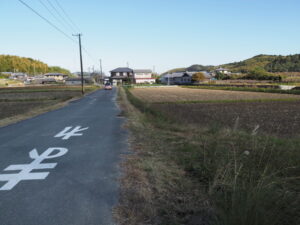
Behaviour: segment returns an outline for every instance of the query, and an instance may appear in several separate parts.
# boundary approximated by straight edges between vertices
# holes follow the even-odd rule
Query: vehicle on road
[[[112,86],[111,83],[107,82],[104,87],[105,90],[112,90]]]

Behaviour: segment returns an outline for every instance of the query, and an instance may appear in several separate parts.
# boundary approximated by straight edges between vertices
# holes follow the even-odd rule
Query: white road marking
[[[83,128],[80,127],[82,126],[77,126],[72,130],[70,130],[74,127],[67,127],[56,135],[54,137],[58,138],[63,137],[62,139],[64,140],[68,140],[70,137],[75,136],[80,136],[84,135],[81,133],[77,133],[88,129],[89,129],[89,127]]]
[[[20,181],[25,180],[42,180],[46,178],[49,174],[49,172],[31,172],[32,170],[41,169],[52,169],[56,167],[57,163],[44,163],[42,164],[41,162],[46,159],[50,159],[60,157],[64,155],[68,152],[68,149],[64,148],[56,147],[52,147],[54,148],[49,148],[44,152],[40,155],[38,153],[36,149],[33,149],[29,154],[30,158],[35,160],[33,162],[29,164],[25,164],[11,165],[4,169],[4,171],[11,171],[20,170],[20,172],[19,173],[11,174],[0,174],[0,181],[7,181],[7,183],[3,185],[0,189],[0,191],[8,191],[14,188]],[[56,152],[58,152],[56,154],[52,154]]]

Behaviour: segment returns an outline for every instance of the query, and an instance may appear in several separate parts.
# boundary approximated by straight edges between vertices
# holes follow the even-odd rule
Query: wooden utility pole
[[[99,60],[100,64],[100,70],[101,78],[103,78],[102,67],[102,59]]]
[[[81,38],[82,34],[78,33],[80,34],[76,34],[72,36],[77,36],[79,39],[79,44],[80,60],[81,76],[81,87],[82,95],[84,95],[84,85],[83,74],[83,70],[82,55],[81,40]]]

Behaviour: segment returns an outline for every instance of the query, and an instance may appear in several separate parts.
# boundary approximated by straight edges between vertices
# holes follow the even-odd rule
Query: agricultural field
[[[136,88],[131,91],[134,95],[144,101],[149,103],[182,102],[211,102],[218,101],[216,102],[229,101],[252,101],[277,100],[293,100],[300,100],[300,96],[287,94],[279,94],[269,93],[253,92],[231,91],[200,89],[183,88],[177,87],[179,88],[154,88],[156,89],[148,88]]]
[[[63,106],[65,102],[73,98],[77,98],[81,97],[81,87],[54,86],[38,86],[34,87],[26,87],[4,88],[0,88],[0,126],[1,126],[45,112]],[[86,88],[86,92],[94,91],[96,87],[90,86]]]
[[[300,103],[299,96],[292,95],[215,90],[206,90],[183,88],[137,88],[120,90],[120,103],[125,115],[128,119],[127,126],[130,130],[130,144],[134,152],[126,157],[123,164],[124,172],[122,182],[119,206],[115,210],[120,225],[149,224],[157,225],[166,224],[210,225],[214,224],[231,225],[251,225],[255,224],[274,225],[282,225],[299,224],[299,217],[300,203],[299,192],[300,138]]]
[[[151,104],[151,108],[160,112],[168,118],[176,121],[180,121],[189,125],[200,126],[216,126],[243,129],[249,131],[256,129],[256,132],[263,133],[273,134],[277,136],[298,136],[300,133],[300,95],[279,94],[252,92],[224,91],[220,90],[194,89],[182,88],[163,88],[157,89],[145,88],[143,89],[134,89],[130,92],[135,96],[144,101]]]

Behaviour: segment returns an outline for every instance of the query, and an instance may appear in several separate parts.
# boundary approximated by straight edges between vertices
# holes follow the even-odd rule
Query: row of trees
[[[32,59],[33,58],[28,58],[16,56],[6,55],[0,55],[0,72],[22,72],[30,74],[40,74],[54,72],[68,74],[70,74],[70,71],[57,66],[53,67],[51,67],[44,63],[40,61]]]

